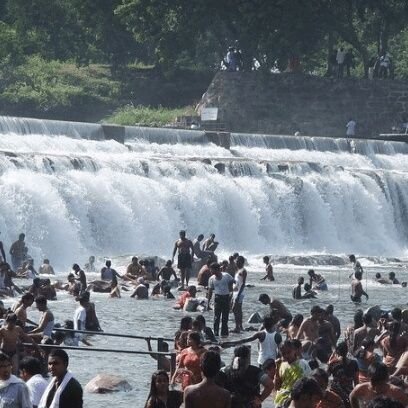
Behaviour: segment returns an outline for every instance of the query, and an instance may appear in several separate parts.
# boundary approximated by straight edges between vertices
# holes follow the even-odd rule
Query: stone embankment
[[[219,111],[218,120],[223,123],[227,131],[242,132],[251,132],[271,134],[293,134],[298,131],[303,135],[317,136],[344,137],[346,124],[351,117],[357,122],[357,136],[371,138],[383,133],[390,133],[392,127],[400,125],[404,116],[408,116],[408,82],[397,80],[375,80],[348,78],[336,79],[299,74],[266,74],[258,72],[218,72],[201,101],[201,107],[217,107]]]

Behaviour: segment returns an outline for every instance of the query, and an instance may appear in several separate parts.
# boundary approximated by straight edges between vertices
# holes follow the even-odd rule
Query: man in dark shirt
[[[83,393],[81,385],[79,383],[68,370],[69,357],[65,351],[61,349],[53,349],[48,358],[48,367],[49,371],[53,377],[49,385],[45,391],[39,405],[39,408],[49,408],[52,406],[57,406],[60,408],[83,408]]]

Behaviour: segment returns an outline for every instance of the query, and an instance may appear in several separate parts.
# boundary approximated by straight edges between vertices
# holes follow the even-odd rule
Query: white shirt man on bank
[[[355,137],[355,133],[356,123],[351,117],[346,125],[346,136],[348,139],[351,138]]]

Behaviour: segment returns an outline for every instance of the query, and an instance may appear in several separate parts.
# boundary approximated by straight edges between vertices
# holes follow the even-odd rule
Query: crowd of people
[[[175,299],[174,308],[185,311],[174,339],[174,349],[177,354],[176,367],[172,367],[171,359],[154,353],[148,338],[148,350],[163,368],[152,375],[150,390],[145,408],[209,407],[260,408],[267,398],[273,398],[275,407],[309,408],[320,407],[408,407],[408,399],[405,378],[408,374],[408,312],[395,307],[390,313],[374,308],[356,311],[353,325],[343,329],[332,305],[323,308],[315,304],[310,310],[310,315],[293,314],[282,301],[265,293],[260,293],[258,301],[268,309],[263,317],[258,312],[249,320],[260,327],[244,327],[243,308],[249,284],[246,258],[237,253],[219,263],[215,252],[218,246],[213,233],[207,239],[201,234],[194,240],[188,239],[185,231],[181,231],[174,245],[172,259],[159,269],[149,259],[139,260],[135,255],[123,274],[119,274],[108,259],[100,271],[100,279],[88,282],[88,273],[98,272],[93,256],[83,268],[74,263],[66,282],[53,285],[35,274],[32,285],[20,288],[22,296],[8,311],[0,303],[0,310],[4,323],[0,330],[0,405],[8,408],[55,407],[83,407],[82,387],[68,370],[68,356],[63,349],[64,345],[91,345],[89,336],[82,331],[101,331],[94,304],[90,300],[90,290],[105,292],[111,297],[121,297],[121,291],[129,291],[132,298],[147,299],[153,296]],[[292,292],[294,300],[317,298],[318,294],[329,290],[329,284],[323,276],[310,268],[305,276],[300,276]],[[57,290],[66,290],[78,303],[73,318],[61,324],[56,323],[47,301],[56,298]],[[361,283],[364,270],[354,255],[350,255],[351,301],[358,305],[366,294]],[[13,267],[21,268],[28,254],[22,233],[13,251]],[[265,274],[260,280],[271,282],[277,281],[270,256],[264,256]],[[35,304],[41,315],[38,323],[27,319],[27,310]],[[387,280],[377,275],[375,280],[380,284],[401,284],[392,272]],[[191,269],[196,262],[200,267],[196,285],[189,285]],[[3,243],[0,248],[4,270],[13,277],[14,273],[7,261]],[[194,320],[189,312],[203,312],[213,310],[213,324],[208,326],[203,313],[195,314]],[[222,350],[234,348],[232,362],[222,362]],[[247,345],[255,342],[258,347],[257,363],[251,364],[251,348]],[[237,338],[229,335],[243,333],[254,329],[253,334]],[[235,327],[229,328],[229,317],[232,312]],[[170,290],[176,287],[178,293],[177,300]],[[177,254],[177,271],[172,265]],[[52,380],[45,379],[48,368]],[[42,348],[43,343],[55,348]],[[49,261],[43,264],[50,267]]]

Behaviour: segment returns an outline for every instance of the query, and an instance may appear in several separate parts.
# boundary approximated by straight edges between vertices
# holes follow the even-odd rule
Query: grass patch
[[[127,105],[118,109],[109,117],[103,120],[106,123],[110,123],[120,125],[128,125],[130,126],[135,125],[153,127],[160,127],[174,122],[177,116],[190,115],[195,115],[194,109],[192,106],[170,109],[172,108],[165,108],[160,106],[156,108],[152,107]]]

